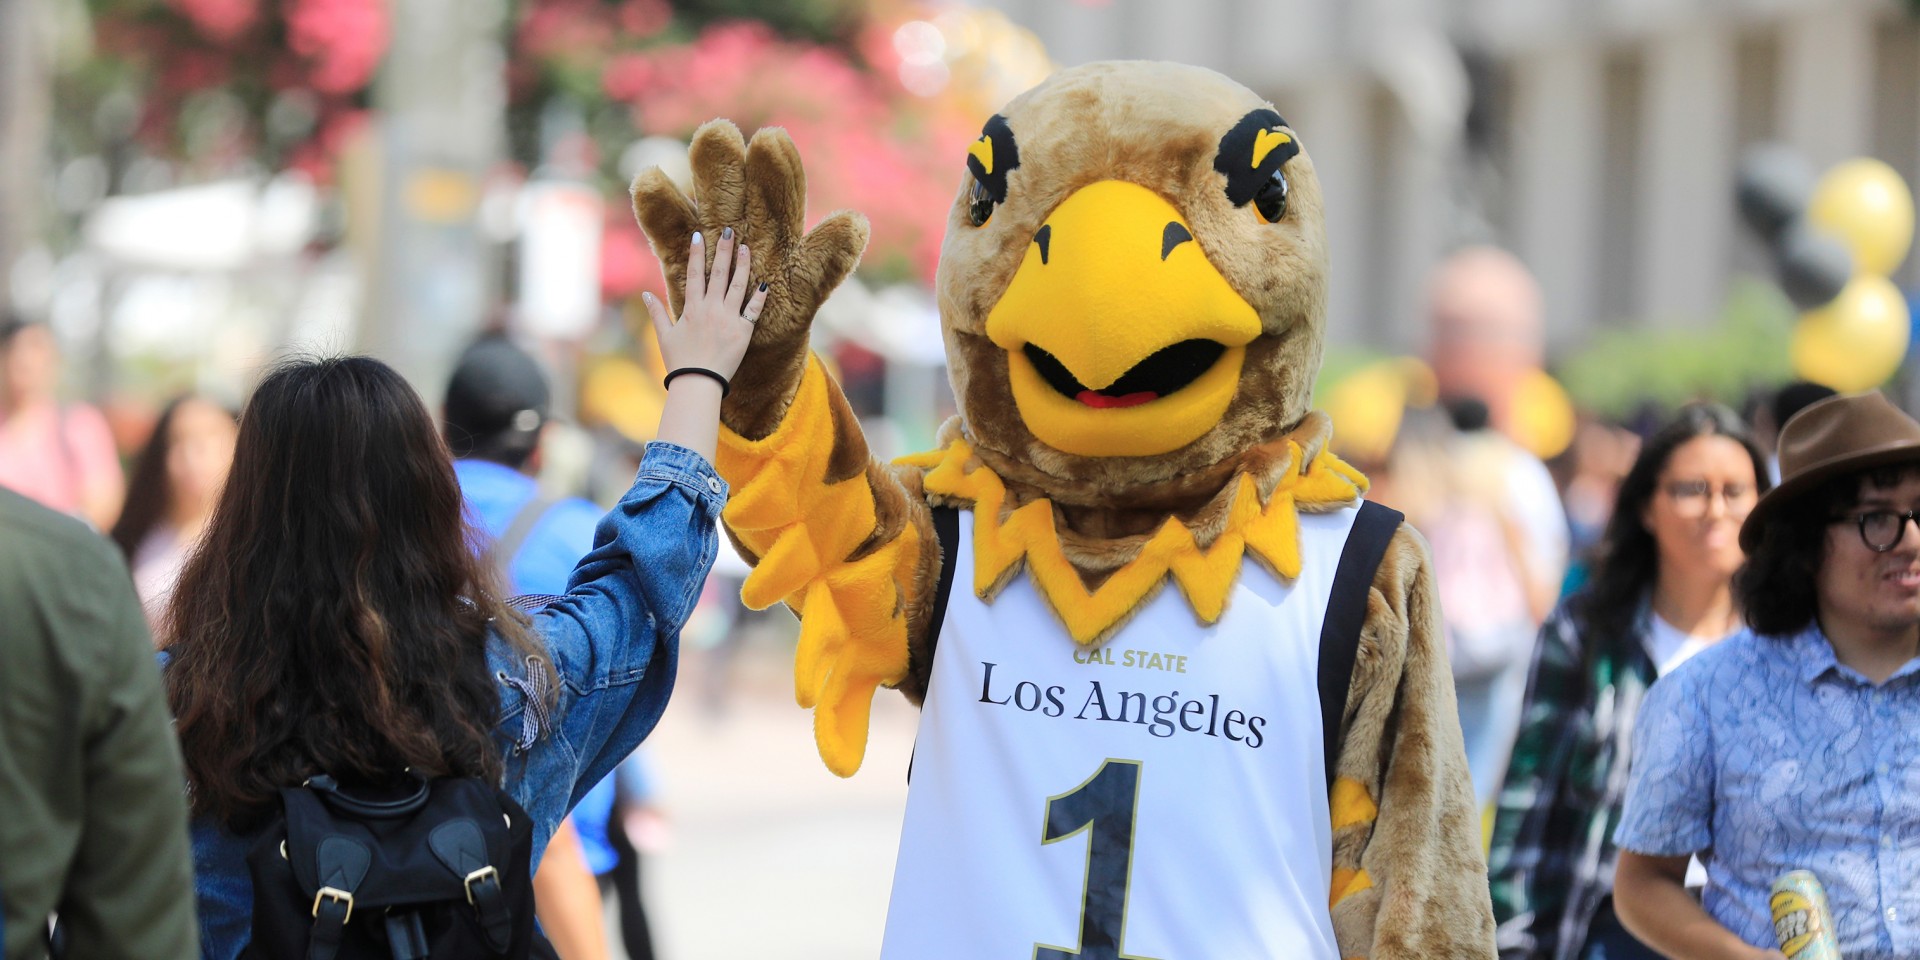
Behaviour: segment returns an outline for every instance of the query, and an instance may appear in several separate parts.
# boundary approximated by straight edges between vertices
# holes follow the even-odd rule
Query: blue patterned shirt
[[[1699,855],[1709,874],[1702,905],[1713,918],[1753,946],[1776,947],[1768,906],[1769,888],[1776,877],[1795,869],[1812,870],[1826,887],[1842,953],[1848,960],[1884,960],[1920,956],[1920,658],[1906,664],[1878,687],[1837,660],[1823,633],[1816,626],[1794,637],[1775,638],[1744,633],[1703,652],[1652,686],[1638,721],[1626,810],[1615,839],[1621,847],[1652,856]]]

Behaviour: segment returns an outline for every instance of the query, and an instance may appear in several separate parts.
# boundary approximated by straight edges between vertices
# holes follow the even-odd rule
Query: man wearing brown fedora
[[[1768,906],[1772,881],[1791,870],[1812,870],[1825,886],[1841,956],[1854,960],[1920,957],[1920,526],[1920,425],[1877,393],[1835,397],[1809,406],[1786,425],[1780,439],[1782,482],[1760,500],[1743,524],[1740,540],[1749,557],[1735,584],[1750,630],[1698,655],[1653,685],[1639,715],[1626,808],[1615,838],[1623,851],[1614,879],[1619,918],[1635,935],[1667,956],[1694,958],[1781,958]],[[1705,863],[1709,880],[1698,902],[1682,885],[1689,859]]]

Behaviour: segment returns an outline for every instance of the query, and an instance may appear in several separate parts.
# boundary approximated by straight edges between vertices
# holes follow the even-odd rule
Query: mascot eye
[[[968,210],[970,222],[976,227],[983,226],[990,218],[993,212],[994,202],[986,185],[976,178],[973,182],[968,195]]]
[[[1257,214],[1264,223],[1277,223],[1285,215],[1288,196],[1288,183],[1283,170],[1275,170],[1272,176],[1259,187],[1252,200]]]

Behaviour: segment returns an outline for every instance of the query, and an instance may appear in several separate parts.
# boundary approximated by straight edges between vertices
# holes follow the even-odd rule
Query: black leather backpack
[[[395,788],[345,790],[329,776],[315,776],[299,787],[281,790],[282,811],[259,836],[247,858],[254,891],[252,942],[242,956],[254,960],[440,960],[444,958],[554,958],[555,953],[536,929],[529,866],[533,823],[505,792],[476,779],[425,779],[412,775]]]

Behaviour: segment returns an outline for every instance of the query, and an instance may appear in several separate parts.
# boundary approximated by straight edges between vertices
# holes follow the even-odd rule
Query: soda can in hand
[[[1790,960],[1841,960],[1824,887],[1811,871],[1795,870],[1780,876],[1771,886],[1770,909],[1779,948]]]

